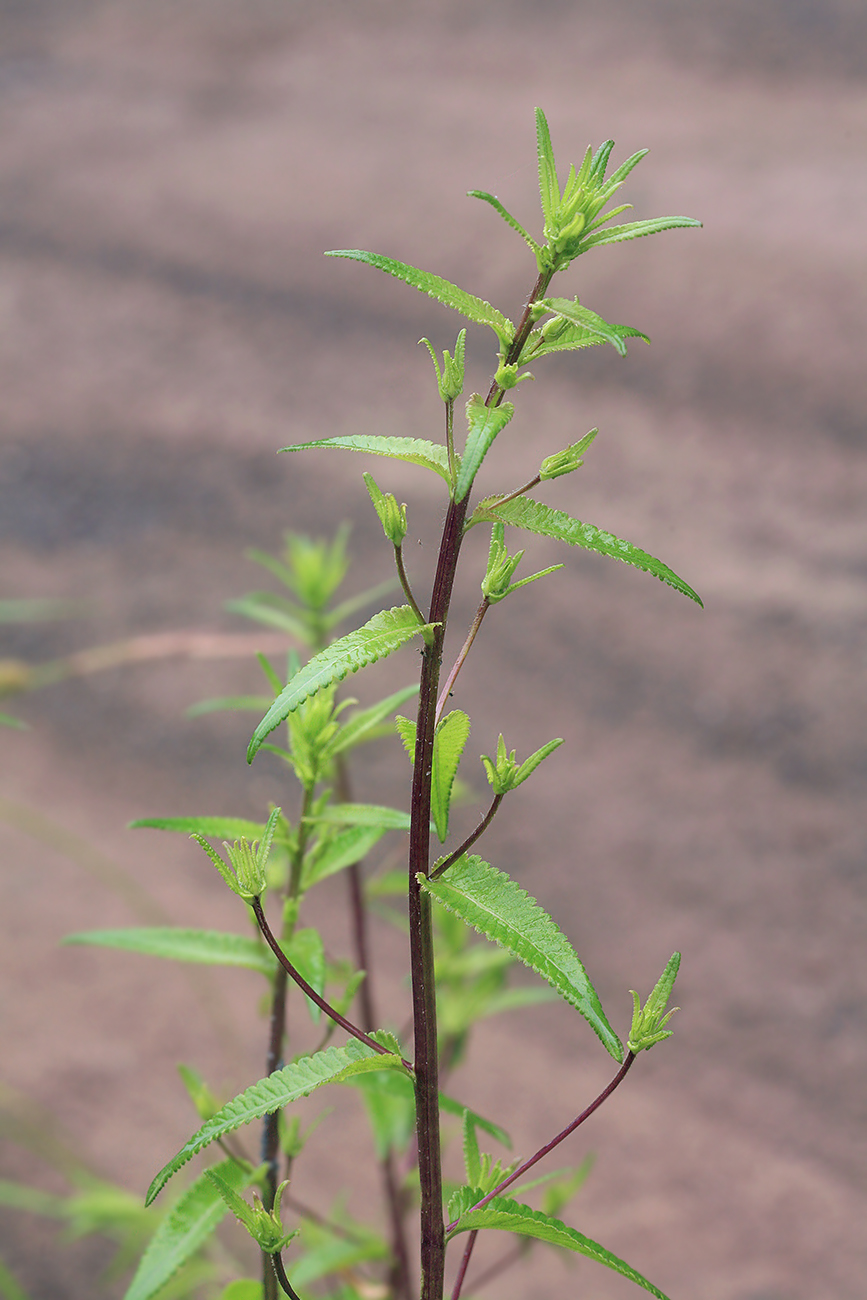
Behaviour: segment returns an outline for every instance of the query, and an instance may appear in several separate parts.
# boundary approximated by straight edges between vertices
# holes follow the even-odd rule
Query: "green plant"
[[[286,633],[309,652],[305,663],[292,651],[285,678],[260,655],[269,695],[206,702],[198,708],[256,709],[263,713],[250,741],[248,759],[267,749],[283,762],[301,790],[291,819],[275,806],[260,824],[229,817],[147,818],[135,824],[191,834],[243,904],[254,930],[232,935],[164,927],[73,935],[71,942],[98,943],[182,961],[251,967],[270,983],[266,1075],[224,1104],[189,1070],[184,1079],[203,1124],[155,1177],[146,1198],[150,1205],[195,1155],[217,1143],[221,1159],[191,1184],[156,1229],[125,1299],[150,1300],[198,1253],[223,1214],[231,1210],[263,1252],[262,1280],[234,1279],[221,1293],[224,1300],[320,1293],[347,1300],[386,1294],[408,1300],[416,1291],[409,1219],[418,1210],[422,1299],[441,1300],[448,1244],[466,1234],[451,1296],[460,1297],[479,1231],[505,1231],[525,1246],[538,1240],[594,1259],[660,1298],[663,1292],[618,1257],[558,1217],[587,1174],[586,1166],[526,1182],[524,1176],[590,1116],[618,1087],[640,1053],[668,1036],[669,1002],[680,959],[675,953],[643,1007],[638,996],[624,1049],[578,956],[557,924],[518,883],[471,851],[505,801],[563,742],[554,738],[521,762],[500,737],[495,754],[481,757],[492,797],[475,830],[454,846],[448,828],[471,721],[463,709],[448,709],[449,696],[489,610],[561,565],[515,580],[524,552],[507,550],[506,526],[602,553],[648,572],[700,605],[695,592],[659,559],[615,536],[529,497],[536,486],[578,470],[596,435],[595,429],[537,465],[524,485],[470,502],[476,474],[515,411],[507,396],[547,354],[609,343],[622,355],[639,330],[607,322],[575,299],[549,295],[551,281],[591,248],[699,223],[681,216],[609,225],[627,205],[604,210],[645,152],[636,153],[606,178],[613,141],[587,153],[560,187],[546,120],[537,109],[538,164],[544,228],[538,243],[491,194],[473,191],[523,237],[536,259],[536,280],[516,325],[488,303],[435,275],[374,253],[345,249],[332,254],[379,268],[495,332],[499,359],[489,390],[466,401],[467,434],[462,449],[456,445],[455,405],[463,390],[466,329],[441,362],[428,340],[445,417],[443,442],[363,434],[319,439],[283,450],[341,449],[409,462],[440,476],[446,512],[430,599],[421,602],[412,589],[403,554],[408,509],[365,472],[364,482],[391,549],[405,603],[376,612],[360,626],[333,639],[341,624],[383,592],[334,603],[348,565],[345,530],[330,543],[289,536],[283,557],[254,556],[289,593],[258,592],[234,604],[235,611]],[[540,997],[565,999],[584,1018],[617,1066],[611,1082],[566,1128],[527,1160],[508,1166],[481,1149],[480,1133],[508,1145],[506,1132],[443,1092],[445,1076],[461,1058],[476,1019]],[[366,1107],[380,1169],[388,1231],[355,1221],[339,1203],[327,1220],[308,1211],[287,1184],[309,1138],[291,1107],[327,1083],[355,1088]],[[405,1037],[377,1023],[367,930],[371,908],[383,910],[408,931],[413,1031]],[[413,764],[410,811],[352,802],[346,760],[356,748],[396,726]],[[464,537],[478,526],[491,526],[480,606],[449,672],[440,680],[451,600]],[[347,872],[354,947],[351,962],[331,962],[319,932],[300,923],[308,892],[337,872]],[[365,708],[337,695],[344,678],[411,643],[421,651],[420,682]],[[288,994],[294,983],[322,1037],[316,1049],[286,1061]],[[359,864],[388,833],[409,835],[408,871],[385,870],[365,882]],[[460,1116],[466,1177],[459,1185],[443,1187],[441,1111]],[[237,1131],[254,1120],[264,1121],[261,1160],[244,1151]],[[541,990],[508,985],[516,961],[542,977]],[[417,694],[416,718],[393,715]],[[541,1184],[546,1188],[539,1209],[525,1199]],[[337,1028],[349,1037],[340,1046],[330,1041]],[[432,832],[443,847],[438,858],[431,850]],[[272,739],[285,726],[285,743]]]

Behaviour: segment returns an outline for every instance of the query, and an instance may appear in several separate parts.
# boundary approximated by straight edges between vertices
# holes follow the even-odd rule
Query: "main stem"
[[[459,502],[451,499],[442,535],[428,621],[434,625],[431,643],[423,649],[412,792],[408,895],[414,1032],[416,1121],[421,1203],[420,1212],[422,1285],[421,1300],[443,1300],[445,1252],[439,1117],[438,1050],[431,899],[421,891],[418,876],[427,877],[430,864],[431,781],[436,710],[445,631],[469,502],[469,493]],[[552,273],[541,271],[529,297],[505,362],[510,365],[518,359],[533,325],[532,305],[546,291]],[[485,400],[489,408],[500,404],[505,391],[494,381]],[[447,405],[447,440],[451,442],[450,412]]]

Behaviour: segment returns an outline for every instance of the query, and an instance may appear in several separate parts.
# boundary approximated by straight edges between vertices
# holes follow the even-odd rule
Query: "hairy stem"
[[[292,1287],[286,1274],[282,1259],[282,1255],[279,1251],[269,1256],[275,1277],[284,1293],[290,1297],[290,1300],[301,1300]]]
[[[444,1282],[445,1240],[442,1205],[442,1184],[438,1086],[438,1049],[431,899],[420,891],[418,876],[428,876],[430,860],[431,780],[439,679],[445,632],[469,501],[469,492],[460,502],[450,501],[442,535],[428,621],[434,625],[431,642],[423,651],[413,775],[408,883],[410,952],[414,1033],[416,1122],[421,1203],[420,1210],[422,1283],[421,1300],[442,1300]],[[533,325],[532,305],[546,290],[552,273],[540,273],[528,300],[505,362],[510,365],[519,355]],[[485,403],[493,408],[501,403],[505,390],[494,380]]]
[[[547,1144],[541,1148],[495,1188],[471,1208],[471,1210],[481,1209],[552,1151],[592,1115],[615,1090],[626,1076],[635,1059],[635,1054],[629,1051],[619,1071],[608,1085],[576,1119]],[[457,1226],[457,1220],[448,1225],[447,1231],[451,1231]]]

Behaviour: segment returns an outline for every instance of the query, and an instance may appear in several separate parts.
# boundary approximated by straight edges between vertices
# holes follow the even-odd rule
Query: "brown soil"
[[[532,106],[545,105],[561,158],[612,135],[620,158],[644,145],[653,151],[629,184],[637,216],[686,211],[706,227],[599,252],[570,276],[588,306],[650,333],[654,348],[548,362],[544,383],[523,386],[492,487],[525,480],[544,456],[596,423],[602,431],[581,475],[552,485],[549,500],[660,555],[705,597],[704,612],[644,575],[586,554],[491,617],[457,696],[473,713],[476,750],[489,753],[500,728],[520,753],[559,733],[569,742],[496,822],[485,851],[550,907],[578,947],[618,1025],[627,1024],[630,986],[646,990],[675,946],[684,952],[675,1038],[647,1056],[567,1156],[599,1155],[591,1183],[566,1216],[682,1300],[861,1300],[865,1270],[865,773],[865,289],[867,21],[856,2],[657,3],[636,18],[629,3],[269,3],[269,1],[4,4],[0,18],[2,421],[0,516],[4,596],[71,595],[85,606],[79,620],[5,628],[6,654],[39,660],[119,637],[168,629],[242,631],[221,603],[260,582],[243,550],[277,547],[283,528],[318,532],[342,515],[355,521],[355,587],[388,575],[388,560],[352,457],[275,458],[283,444],[353,430],[436,437],[437,412],[422,334],[451,347],[458,319],[382,276],[319,256],[327,247],[369,247],[434,269],[515,313],[534,273],[516,238],[465,190],[483,187],[535,223]],[[237,912],[193,845],[124,827],[135,816],[221,810],[251,817],[287,794],[268,756],[246,768],[247,717],[183,718],[184,707],[204,696],[259,688],[246,661],[169,661],[113,670],[12,702],[33,730],[3,733],[2,1079],[51,1113],[93,1165],[139,1192],[194,1123],[173,1068],[182,1059],[233,1089],[261,1071],[255,976],[199,981],[141,960],[57,945],[71,931],[138,919],[126,875],[181,924],[237,927]],[[455,1089],[512,1129],[519,1153],[549,1138],[606,1080],[607,1063],[575,1017],[552,1009],[486,1023]],[[46,1243],[27,1216],[3,1211],[0,1250],[36,1300],[93,1296],[105,1251]],[[498,1286],[508,1300],[568,1294],[625,1297],[629,1285],[584,1261],[572,1272],[541,1252]],[[411,503],[412,576],[429,576],[442,502],[421,471],[400,466],[377,477]],[[360,1135],[343,1151],[322,1131],[298,1180],[321,1206],[367,1152]],[[395,748],[372,755],[356,776],[359,798],[403,799],[407,766]],[[396,1022],[404,1012],[401,939],[377,933],[378,994]],[[365,697],[413,671],[411,653],[353,686]],[[51,1175],[9,1146],[2,1169],[53,1186]],[[477,575],[465,578],[453,624],[457,641],[477,601]],[[491,359],[488,338],[471,336],[473,385],[482,386]],[[340,913],[340,882],[318,912]]]

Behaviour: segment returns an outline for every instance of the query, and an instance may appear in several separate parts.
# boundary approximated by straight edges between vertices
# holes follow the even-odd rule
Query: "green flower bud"
[[[570,445],[562,451],[544,459],[540,469],[540,479],[544,481],[553,479],[569,473],[580,467],[583,463],[582,454],[587,448],[598,433],[598,429],[594,429],[579,441]]]
[[[399,547],[402,543],[407,531],[406,505],[399,506],[393,494],[385,494],[380,491],[371,474],[365,472],[363,477],[372,501],[381,522],[385,536],[395,547]]]
[[[191,836],[206,853],[231,890],[246,902],[261,896],[267,888],[266,868],[277,823],[282,809],[274,808],[265,827],[262,841],[249,842],[243,836],[231,846],[225,841],[223,846],[229,857],[230,865],[216,852],[202,835],[196,833]]]
[[[524,554],[523,550],[510,557],[504,542],[504,526],[500,524],[493,524],[491,542],[486,573],[481,585],[482,594],[492,604],[500,601],[510,592],[513,575]]]
[[[627,1044],[628,1050],[635,1054],[652,1046],[670,1036],[672,1032],[665,1027],[677,1008],[666,1009],[680,965],[681,953],[675,952],[642,1009],[638,993],[630,989],[633,999],[633,1020]]]
[[[435,367],[440,395],[444,402],[454,401],[462,394],[464,384],[466,329],[462,329],[457,337],[453,358],[446,349],[443,354],[443,366],[441,371],[436,354],[429,340],[425,338],[419,340],[427,346]]]

